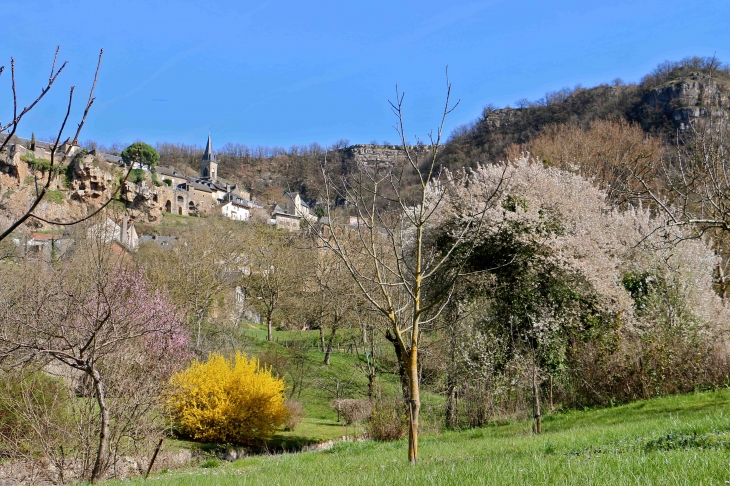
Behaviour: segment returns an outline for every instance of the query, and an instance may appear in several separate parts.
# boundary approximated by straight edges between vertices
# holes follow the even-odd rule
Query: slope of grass
[[[477,484],[500,485],[510,484],[641,485],[697,485],[724,484],[730,480],[730,390],[648,400],[609,409],[567,413],[545,417],[543,436],[531,436],[529,422],[520,422],[425,437],[421,440],[419,465],[413,467],[406,462],[406,442],[385,443],[367,442],[337,444],[331,451],[249,457],[214,468],[199,468],[164,473],[152,477],[147,481],[161,485],[254,485],[275,484],[298,485],[413,484],[464,485]]]

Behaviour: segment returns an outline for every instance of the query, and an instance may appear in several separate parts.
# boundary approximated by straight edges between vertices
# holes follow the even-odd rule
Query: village
[[[139,235],[135,227],[135,220],[158,222],[164,213],[182,216],[208,217],[219,216],[242,222],[265,222],[276,228],[290,232],[297,232],[319,220],[313,211],[297,192],[284,192],[276,203],[263,205],[254,200],[243,185],[219,177],[217,157],[209,134],[197,175],[188,175],[174,167],[161,165],[150,167],[138,162],[129,167],[120,156],[94,151],[84,151],[69,139],[59,146],[53,156],[68,159],[67,166],[57,169],[52,184],[53,190],[67,192],[68,200],[85,204],[90,212],[112,194],[115,180],[122,172],[131,169],[144,174],[135,181],[126,180],[118,190],[117,199],[124,204],[125,210],[115,215],[108,213],[107,220],[97,224],[108,235],[109,242],[119,246],[120,250],[135,251],[141,242],[150,241],[165,246],[173,244],[175,237],[163,235]],[[0,194],[11,195],[23,189],[31,189],[35,178],[44,177],[43,161],[51,161],[52,143],[14,137],[7,145],[7,157],[0,161]],[[57,231],[51,232],[30,231],[27,235],[13,237],[14,244],[24,251],[48,259],[62,255],[69,247],[72,238]],[[100,228],[91,227],[88,234],[96,234]]]

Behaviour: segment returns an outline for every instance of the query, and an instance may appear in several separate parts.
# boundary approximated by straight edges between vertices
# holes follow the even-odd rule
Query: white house
[[[219,207],[223,215],[228,218],[233,220],[246,221],[250,220],[251,210],[256,205],[248,200],[229,193],[226,199]]]

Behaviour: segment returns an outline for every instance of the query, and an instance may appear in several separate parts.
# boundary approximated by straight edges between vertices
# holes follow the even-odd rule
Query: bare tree
[[[685,227],[688,235],[699,236],[710,230],[730,233],[730,127],[727,108],[720,94],[719,86],[712,81],[712,73],[700,99],[699,115],[677,131],[676,148],[676,157],[665,157],[653,167],[641,167],[632,173],[643,189],[642,196],[655,205],[658,211],[664,215],[668,225]],[[651,176],[653,168],[663,180],[664,187],[656,188]]]
[[[312,250],[308,250],[308,260],[315,260],[311,273],[308,277],[306,287],[299,295],[300,304],[306,308],[308,320],[319,327],[324,356],[323,363],[329,366],[335,338],[338,331],[344,328],[351,327],[356,318],[358,307],[357,299],[361,296],[357,292],[344,264],[332,252]]]
[[[241,228],[230,220],[219,218],[207,220],[206,224],[187,229],[172,249],[165,249],[151,243],[140,248],[137,259],[146,270],[148,278],[159,288],[166,289],[172,300],[183,310],[196,338],[196,351],[202,354],[204,324],[217,312],[216,304],[225,293],[232,291],[237,273],[244,264],[241,260],[243,245]]]
[[[267,341],[273,341],[273,330],[274,314],[280,307],[284,299],[291,295],[298,284],[295,269],[297,262],[297,250],[294,246],[290,235],[267,224],[255,224],[247,232],[242,265],[245,267],[238,282],[243,289],[252,306],[261,314],[267,326]]]
[[[331,229],[317,228],[316,235],[321,245],[341,259],[362,295],[388,322],[389,330],[407,381],[407,402],[410,422],[408,456],[411,463],[417,463],[420,402],[419,364],[419,345],[421,334],[433,321],[448,300],[455,279],[459,272],[457,263],[453,272],[445,273],[441,271],[456,261],[456,249],[460,247],[463,235],[478,223],[478,217],[451,236],[451,242],[445,247],[428,244],[428,231],[438,222],[438,213],[443,201],[448,195],[448,179],[438,171],[436,159],[442,144],[442,132],[446,118],[456,106],[450,104],[451,86],[447,78],[446,101],[438,129],[429,135],[431,152],[425,157],[408,145],[403,121],[403,96],[396,87],[396,98],[391,107],[397,119],[395,127],[400,139],[404,162],[393,164],[361,165],[354,177],[336,182],[326,166],[323,170],[326,186],[327,214]],[[332,204],[335,199],[346,202],[355,216],[353,225],[337,225]]]

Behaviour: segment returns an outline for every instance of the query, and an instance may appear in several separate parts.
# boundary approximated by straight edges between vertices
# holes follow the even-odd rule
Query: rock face
[[[729,103],[726,87],[714,80],[707,73],[693,72],[680,80],[676,80],[655,88],[648,93],[642,101],[653,108],[660,110],[677,124],[679,129],[683,129],[694,119],[708,115],[708,106],[713,106],[720,110],[727,110]]]
[[[114,179],[114,175],[104,170],[95,163],[94,157],[90,155],[78,157],[72,161],[73,175],[73,181],[71,185],[71,197],[76,200],[87,203],[100,202],[104,201],[112,196],[112,184]]]
[[[359,165],[374,166],[378,164],[388,167],[392,167],[397,163],[405,160],[405,153],[402,146],[394,145],[359,144],[348,147],[345,151],[345,155],[355,161]],[[413,156],[417,156],[419,159],[430,153],[430,148],[425,145],[420,146],[410,146],[409,148]]]
[[[131,217],[138,220],[153,222],[158,221],[162,216],[162,209],[158,201],[155,189],[149,187],[145,180],[138,184],[126,181],[121,192],[121,198],[126,204]]]

